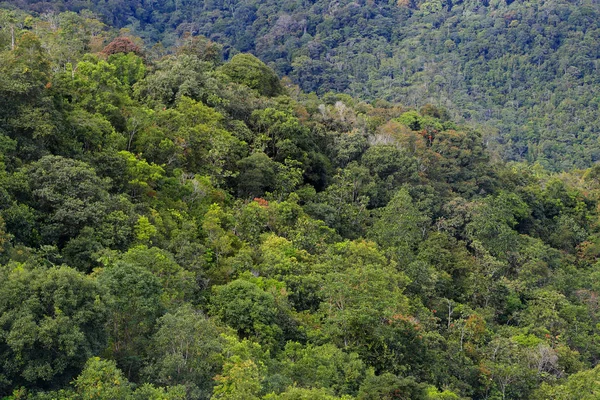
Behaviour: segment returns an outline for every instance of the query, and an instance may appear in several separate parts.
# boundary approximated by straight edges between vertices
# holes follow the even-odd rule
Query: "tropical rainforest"
[[[558,171],[589,167],[600,158],[600,145],[596,139],[600,124],[596,118],[600,105],[600,6],[596,0],[245,0],[52,0],[10,0],[22,8],[42,13],[91,9],[110,26],[127,29],[151,46],[157,43],[170,48],[185,34],[203,35],[223,45],[226,60],[240,52],[251,52],[274,69],[281,76],[287,76],[304,91],[322,95],[330,91],[347,94],[371,102],[383,100],[418,108],[428,103],[444,106],[454,121],[484,124],[482,133],[489,148],[506,160],[538,162],[548,170]]]
[[[0,397],[9,400],[192,400],[321,400],[600,399],[600,174],[597,112],[600,9],[596,4],[558,1],[504,2],[327,2],[63,1],[24,1],[5,2],[0,10]]]

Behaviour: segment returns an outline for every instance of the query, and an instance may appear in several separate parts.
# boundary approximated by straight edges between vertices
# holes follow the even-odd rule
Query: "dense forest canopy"
[[[559,172],[549,169],[591,164],[596,143],[591,109],[595,75],[582,66],[569,85],[564,74],[548,72],[554,56],[564,54],[570,69],[576,35],[593,35],[595,6],[562,3],[462,4],[333,3],[327,11],[318,3],[277,3],[277,10],[258,12],[270,3],[246,3],[248,20],[237,14],[232,19],[249,27],[276,26],[283,16],[311,9],[298,40],[329,40],[323,57],[336,66],[333,49],[343,50],[361,30],[351,20],[376,20],[381,30],[367,41],[398,29],[382,46],[407,35],[408,24],[385,23],[385,14],[426,24],[412,32],[415,60],[425,45],[436,47],[435,35],[468,35],[469,29],[430,29],[436,20],[446,28],[449,15],[469,15],[453,24],[482,24],[502,35],[528,26],[518,18],[548,18],[536,29],[557,31],[556,46],[537,70],[550,74],[526,91],[519,89],[532,81],[513,76],[513,89],[493,77],[496,59],[524,56],[516,50],[495,54],[487,31],[476,28],[469,46],[456,38],[455,47],[475,50],[488,39],[487,55],[476,59],[489,69],[478,90],[481,96],[495,84],[503,96],[536,95],[548,87],[550,98],[576,92],[569,118],[585,113],[584,128],[573,141],[556,139],[569,131],[540,128],[538,136],[519,137],[520,118],[542,106],[516,107],[502,137],[515,145],[526,139],[525,153],[502,160],[486,126],[474,126],[463,113],[474,113],[471,85],[464,103],[430,104],[418,81],[443,94],[430,74],[408,68],[387,93],[374,89],[372,102],[349,86],[327,86],[348,73],[301,75],[324,80],[313,87],[277,77],[283,72],[294,77],[296,56],[257,59],[264,34],[229,24],[224,18],[240,11],[241,3],[160,2],[141,4],[110,2],[23,2],[24,11],[11,7],[0,9],[0,395],[9,400],[124,399],[363,400],[374,399],[589,399],[597,397],[600,374],[600,166]],[[196,35],[226,29],[247,37],[245,48],[233,34],[218,42]],[[557,113],[539,113],[539,124],[572,124]],[[363,89],[379,87],[378,70],[344,65],[373,75]],[[192,15],[199,26],[178,37],[176,28]],[[430,53],[443,65],[455,49],[443,41],[444,51]],[[294,48],[294,35],[286,35],[290,42],[264,46],[274,52]],[[554,145],[559,154],[542,152],[544,140]],[[526,154],[539,163],[514,162]],[[334,22],[346,13],[349,22],[341,27]],[[500,14],[502,25],[485,25]],[[507,36],[504,46],[522,46]],[[516,13],[508,22],[504,11]]]
[[[486,125],[485,139],[502,159],[537,161],[552,171],[588,167],[600,159],[600,145],[597,139],[600,126],[596,117],[600,100],[598,70],[600,23],[600,9],[596,2],[554,0],[550,1],[473,1],[429,0],[291,1],[270,0],[164,1],[144,0],[78,1],[13,1],[9,2],[42,14],[55,11],[92,9],[109,25],[128,29],[149,44],[161,43],[168,48],[186,34],[203,35],[223,45],[226,59],[239,52],[251,52],[274,69],[281,76],[288,76],[306,92],[343,92],[366,101],[384,100],[416,107],[430,103],[449,109],[454,120]]]

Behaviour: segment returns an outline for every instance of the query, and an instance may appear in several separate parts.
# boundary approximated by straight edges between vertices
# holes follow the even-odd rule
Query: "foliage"
[[[55,388],[67,383],[77,375],[89,357],[100,352],[106,345],[106,337],[103,325],[107,316],[104,296],[99,284],[93,277],[87,276],[66,266],[45,268],[41,265],[29,265],[9,264],[1,268],[0,303],[0,343],[2,366],[0,377],[2,392],[6,393],[7,387],[28,386],[34,388]]]
[[[439,399],[594,398],[600,348],[600,259],[600,169],[574,170],[595,161],[598,144],[594,135],[596,5],[560,2],[321,2],[202,2],[118,2],[14,2],[0,13],[0,396],[15,399]],[[146,48],[137,33],[149,43],[164,38],[164,44]],[[79,12],[44,12],[55,5]],[[196,35],[209,32],[226,46]],[[97,10],[109,27],[83,8]],[[19,11],[19,7],[37,9],[35,15]],[[252,50],[264,61],[237,50]],[[499,129],[473,123],[487,120]]]

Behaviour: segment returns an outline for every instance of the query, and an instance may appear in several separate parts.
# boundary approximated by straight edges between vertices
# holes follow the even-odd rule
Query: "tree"
[[[31,188],[31,203],[44,217],[41,233],[42,238],[45,243],[62,245],[70,238],[74,237],[85,227],[98,225],[106,209],[109,196],[107,191],[108,181],[97,176],[94,170],[85,163],[57,156],[46,156],[27,167],[25,171]]]
[[[136,84],[134,88],[134,96],[152,104],[161,104],[165,106],[171,106],[181,97],[186,96],[192,99],[206,101],[212,97],[216,102],[219,98],[215,92],[216,81],[210,75],[213,66],[210,62],[206,62],[194,55],[183,54],[176,56],[167,56],[157,62],[154,70]]]
[[[289,158],[299,161],[305,161],[306,155],[306,151],[314,149],[314,145],[311,141],[311,136],[308,129],[300,123],[299,119],[287,112],[269,107],[264,109],[260,109],[253,112],[251,117],[252,127],[257,131],[258,135],[254,139],[252,144],[255,149],[263,151],[276,161],[283,162]]]
[[[67,70],[63,75],[57,76],[57,89],[64,95],[76,101],[80,107],[93,114],[98,113],[104,116],[112,125],[116,131],[122,132],[126,131],[126,118],[121,111],[132,102],[128,94],[130,88],[121,81],[124,77],[119,75],[117,66],[91,55],[87,55],[75,66],[69,64]]]
[[[531,398],[535,400],[549,399],[554,400],[592,400],[597,398],[600,394],[600,389],[598,386],[598,381],[600,378],[600,367],[596,367],[592,369],[579,372],[568,377],[564,382],[554,385],[543,383],[539,389],[535,391]]]
[[[224,210],[217,204],[212,204],[204,216],[202,223],[202,228],[203,232],[206,236],[206,244],[209,250],[213,269],[210,273],[213,279],[217,282],[223,281],[232,272],[227,269],[226,258],[233,256],[240,246],[239,240],[232,231],[233,223],[233,219],[231,214]]]
[[[9,52],[0,52],[0,101],[2,105],[0,112],[0,120],[2,120],[2,133],[16,141],[18,148],[30,153],[21,155],[25,159],[31,160],[41,157],[44,151],[59,130],[55,120],[57,116],[56,109],[46,88],[49,79],[50,67],[48,57],[39,39],[32,32],[26,32],[19,36],[15,48]]]
[[[160,166],[153,163],[149,163],[143,159],[139,159],[133,154],[127,151],[121,151],[118,153],[126,162],[126,174],[128,179],[128,183],[133,197],[137,197],[143,199],[153,196],[155,192],[153,190],[158,181],[164,176],[164,169]]]
[[[118,400],[126,400],[132,391],[132,386],[122,373],[117,367],[114,361],[103,360],[97,357],[93,357],[88,360],[84,369],[74,382],[75,389],[81,398],[99,400],[108,398]]]
[[[389,373],[384,374],[367,378],[363,384],[357,398],[359,400],[374,400],[378,399],[385,400],[391,400],[397,398],[405,398],[413,400],[429,400],[425,392],[425,385],[417,383],[412,377],[402,378]]]
[[[225,359],[222,372],[214,378],[217,383],[214,389],[212,399],[237,400],[258,400],[262,385],[263,380],[267,371],[265,363],[268,359],[268,355],[258,343],[246,339],[240,340],[235,336],[225,334],[221,336],[225,342],[223,348],[223,354]]]
[[[208,61],[217,64],[222,63],[222,55],[223,49],[222,45],[215,42],[213,42],[205,37],[187,35],[182,43],[177,48],[177,54],[180,55],[187,54],[195,56],[204,61]]]
[[[429,218],[421,213],[415,205],[410,195],[406,189],[401,189],[394,196],[386,206],[381,210],[370,231],[370,235],[382,248],[386,248],[390,253],[394,254],[395,259],[402,262],[406,262],[412,259],[412,255],[421,241],[425,239],[427,233],[429,222]]]
[[[237,162],[240,173],[237,178],[238,184],[238,192],[240,197],[261,197],[268,191],[273,192],[277,186],[277,170],[279,164],[272,160],[264,152],[257,152]]]
[[[108,293],[107,303],[108,313],[108,322],[106,326],[109,336],[109,352],[128,376],[136,376],[141,368],[141,362],[146,353],[146,348],[149,339],[154,332],[156,321],[164,312],[164,307],[162,302],[163,292],[160,280],[149,271],[141,267],[123,262],[118,262],[113,265],[108,265],[99,272],[98,281]]]
[[[362,236],[369,219],[369,214],[367,207],[374,188],[374,183],[369,171],[366,167],[362,166],[355,162],[351,162],[346,168],[342,169],[333,177],[332,182],[319,197],[320,202],[309,206],[308,213],[324,221],[330,226],[336,229],[342,237],[355,238]]]
[[[10,394],[10,389],[23,385],[41,388],[56,388],[68,382],[77,375],[88,358],[99,353],[106,345],[106,332],[104,324],[107,318],[104,291],[95,279],[66,266],[46,268],[39,265],[32,266],[26,265],[9,264],[0,268],[0,357],[2,366],[0,376],[0,394]]]
[[[283,338],[283,330],[279,324],[283,324],[281,312],[274,296],[260,288],[254,283],[242,279],[238,279],[222,286],[214,286],[210,309],[212,314],[237,331],[240,336],[246,338],[253,338],[271,346],[278,345]]]
[[[349,400],[352,398],[349,396],[337,397],[331,394],[328,390],[324,389],[310,389],[291,387],[285,391],[281,393],[277,394],[269,394],[262,399],[267,400]]]
[[[109,56],[120,53],[128,54],[129,53],[133,53],[138,56],[141,56],[142,54],[140,47],[135,44],[132,40],[127,37],[120,36],[116,38],[105,47],[102,51],[103,54]]]
[[[223,73],[231,78],[235,82],[245,85],[257,91],[262,95],[271,97],[283,94],[283,88],[275,72],[268,67],[256,57],[250,54],[237,54],[227,63],[220,68]]]
[[[116,67],[116,75],[124,86],[131,87],[145,76],[146,69],[144,64],[142,58],[132,52],[121,52],[111,54],[108,58],[108,62]]]
[[[215,378],[217,382],[212,399],[231,400],[260,400],[258,396],[261,388],[261,377],[259,369],[252,359],[243,361],[233,358],[224,365],[223,373]]]
[[[346,353],[331,344],[319,346],[308,345],[304,347],[298,343],[288,342],[281,356],[281,374],[289,378],[298,388],[320,388],[325,389],[338,396],[356,394],[367,373],[366,367],[356,353]]]
[[[528,216],[530,212],[529,208],[517,194],[503,192],[494,197],[489,197],[481,204],[477,208],[473,214],[472,220],[465,229],[471,239],[479,240],[483,245],[494,256],[505,259],[512,253],[519,250],[519,234],[514,229],[520,220]]]
[[[181,386],[174,386],[165,388],[159,387],[157,388],[150,384],[144,384],[134,389],[134,387],[117,367],[114,361],[104,360],[97,357],[89,359],[82,373],[74,380],[73,384],[76,390],[77,396],[73,396],[78,399],[94,399],[101,400],[105,399],[122,400],[183,400],[187,398],[185,388]]]
[[[189,304],[185,304],[173,312],[166,314],[159,319],[157,331],[152,337],[150,354],[151,360],[145,369],[145,373],[149,375],[155,383],[166,385],[181,385],[185,386],[189,398],[209,399],[214,384],[213,377],[220,372],[223,362],[221,353],[224,342],[219,334],[220,330],[213,321],[209,319],[199,311],[193,309]]]
[[[404,355],[402,349],[391,348],[389,341],[399,340],[395,335],[404,335],[403,330],[412,328],[413,332],[420,329],[418,321],[409,316],[408,300],[402,291],[408,282],[405,275],[397,271],[393,262],[388,261],[372,242],[361,241],[347,242],[335,244],[323,262],[323,269],[328,272],[324,275],[321,290],[322,303],[319,310],[323,319],[323,329],[333,342],[342,348],[356,352],[367,362],[378,369],[389,370],[399,369]],[[413,344],[419,346],[420,339]]]
[[[361,159],[361,164],[369,168],[371,175],[378,178],[375,183],[374,194],[371,199],[370,204],[374,206],[383,206],[388,202],[394,190],[404,183],[417,181],[417,163],[415,158],[411,156],[405,151],[393,145],[375,145],[366,150]]]
[[[163,292],[163,301],[166,306],[183,302],[185,300],[190,298],[194,290],[195,282],[194,275],[190,272],[184,269],[174,260],[173,255],[166,251],[155,247],[149,248],[143,245],[130,248],[123,256],[122,259],[125,263],[140,267],[153,273],[161,281]]]

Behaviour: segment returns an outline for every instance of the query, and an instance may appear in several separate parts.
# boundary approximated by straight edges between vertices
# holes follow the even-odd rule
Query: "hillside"
[[[403,106],[384,101],[369,103],[345,93],[305,93],[251,54],[239,53],[225,60],[222,45],[197,36],[185,36],[173,48],[147,47],[136,36],[102,23],[87,11],[39,16],[22,11],[0,9],[0,397],[12,400],[147,399],[310,400],[585,399],[597,395],[600,372],[600,310],[598,303],[600,264],[600,166],[557,173],[536,164],[500,161],[486,146],[486,133],[436,105]]]
[[[127,28],[150,44],[161,42],[170,47],[186,32],[205,36],[225,46],[226,59],[238,52],[251,52],[272,67],[281,76],[288,76],[306,92],[343,92],[367,101],[384,100],[415,107],[430,103],[447,108],[456,120],[489,126],[485,139],[502,159],[537,161],[553,171],[588,167],[600,159],[598,112],[599,87],[598,72],[600,18],[598,4],[578,1],[402,1],[252,1],[122,1],[92,1],[12,2],[36,11],[91,8],[110,25]]]

